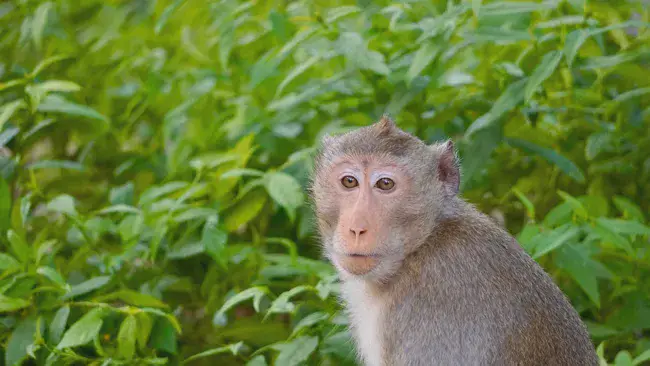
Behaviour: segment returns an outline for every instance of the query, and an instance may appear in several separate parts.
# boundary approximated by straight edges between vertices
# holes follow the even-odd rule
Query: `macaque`
[[[398,127],[385,115],[379,122],[335,137],[326,136],[315,162],[311,191],[324,254],[336,268],[341,280],[341,296],[350,320],[351,330],[360,361],[369,366],[465,365],[598,365],[599,361],[587,331],[578,314],[564,295],[547,274],[504,229],[459,196],[460,169],[452,141],[428,145]]]

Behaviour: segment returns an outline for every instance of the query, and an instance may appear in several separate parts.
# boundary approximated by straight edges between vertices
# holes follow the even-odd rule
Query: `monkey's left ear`
[[[452,139],[439,146],[439,151],[437,171],[437,175],[441,182],[442,182],[446,192],[450,195],[455,195],[459,193],[460,179],[460,169],[458,160]]]

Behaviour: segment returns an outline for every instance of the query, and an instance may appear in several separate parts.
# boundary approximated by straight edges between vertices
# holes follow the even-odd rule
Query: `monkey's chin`
[[[379,264],[379,259],[374,256],[348,255],[342,254],[336,254],[335,259],[337,263],[342,269],[351,274],[357,276],[362,276],[368,273],[373,269]]]

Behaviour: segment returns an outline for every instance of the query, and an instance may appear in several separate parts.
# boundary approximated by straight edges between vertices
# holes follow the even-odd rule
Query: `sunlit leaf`
[[[199,353],[189,357],[182,362],[187,363],[193,361],[197,359],[208,357],[214,355],[225,353],[229,353],[233,355],[238,355],[243,346],[243,342],[240,342],[226,346],[216,348]]]
[[[275,362],[279,365],[295,366],[302,363],[308,359],[310,355],[314,352],[318,345],[318,337],[303,336],[289,342],[272,346],[275,349],[280,351],[280,352]]]
[[[32,254],[31,248],[29,246],[22,237],[13,230],[9,230],[7,233],[7,239],[14,254],[18,258],[21,263],[27,263],[30,258]]]
[[[557,252],[557,260],[558,266],[564,268],[585,292],[589,298],[596,306],[600,307],[600,293],[592,264],[593,260],[587,257],[583,254],[570,246],[566,246]]]
[[[72,325],[65,333],[61,341],[57,346],[58,349],[71,348],[83,345],[89,343],[96,337],[100,330],[103,323],[103,319],[104,313],[102,309],[92,309]]]
[[[137,321],[134,315],[128,315],[123,321],[120,326],[119,331],[117,336],[118,348],[118,353],[121,359],[131,360],[134,357],[136,348]]]
[[[44,2],[36,9],[32,25],[32,36],[34,43],[39,51],[42,47],[43,37],[44,30],[48,19],[48,15],[50,10],[54,5],[50,2]]]
[[[433,60],[440,51],[440,45],[433,42],[426,42],[421,46],[415,54],[413,61],[406,75],[407,83],[411,83],[415,77],[419,75]]]
[[[4,360],[6,365],[19,365],[28,356],[27,349],[35,340],[37,328],[36,318],[30,317],[19,322],[11,334],[5,348],[5,356]]]
[[[633,203],[632,201],[625,197],[620,196],[616,196],[612,199],[617,208],[624,214],[625,218],[633,219],[641,222],[645,222],[645,216],[642,211],[637,204]]]
[[[524,91],[525,101],[528,101],[533,95],[541,84],[553,74],[561,59],[562,53],[559,51],[551,51],[543,56],[539,63],[533,71],[531,75],[528,79]]]
[[[296,334],[302,330],[302,329],[310,327],[329,318],[329,314],[322,312],[315,312],[306,316],[299,321],[294,328],[292,334]]]
[[[73,116],[85,117],[106,123],[102,125],[101,129],[107,128],[109,119],[95,110],[89,107],[71,102],[57,95],[47,95],[38,107],[38,111],[42,112],[57,113],[61,113]]]
[[[223,267],[225,267],[228,259],[224,256],[225,252],[224,251],[228,238],[228,234],[220,229],[218,226],[218,218],[215,216],[211,216],[206,221],[202,233],[201,242],[206,253],[207,253],[219,264]]]
[[[259,303],[259,299],[260,299],[267,295],[267,289],[263,287],[252,287],[241,292],[229,298],[223,305],[216,313],[215,316],[224,314],[235,306],[247,300],[254,299],[255,303]],[[257,305],[255,310],[259,312],[259,308]]]
[[[0,313],[13,312],[27,307],[31,304],[29,301],[23,299],[10,297],[0,294]]]
[[[17,100],[10,102],[0,106],[0,130],[3,126],[18,110],[26,108],[26,103],[22,100]]]
[[[291,219],[295,218],[295,210],[303,204],[304,200],[304,196],[300,184],[291,176],[285,173],[280,172],[268,173],[265,180],[266,188],[272,198],[281,206],[286,209]]]
[[[65,330],[70,313],[70,307],[67,305],[60,308],[56,313],[50,325],[49,330],[49,341],[54,344],[58,344],[60,342]]]
[[[470,136],[480,130],[488,127],[492,125],[502,117],[506,113],[515,108],[524,98],[523,92],[527,82],[527,79],[521,79],[508,85],[508,86],[495,102],[490,110],[485,114],[472,123],[466,132],[466,136]]]
[[[103,287],[110,282],[111,278],[110,276],[99,276],[90,279],[77,285],[73,285],[68,293],[63,296],[63,299],[68,299],[83,295]]]
[[[37,273],[38,273],[46,277],[50,280],[55,283],[62,288],[67,288],[68,286],[65,280],[61,274],[51,267],[44,266],[37,269]]]
[[[141,307],[167,308],[166,304],[152,295],[127,289],[122,289],[115,292],[99,296],[94,298],[94,301],[103,302],[118,300],[120,300],[128,304]]]

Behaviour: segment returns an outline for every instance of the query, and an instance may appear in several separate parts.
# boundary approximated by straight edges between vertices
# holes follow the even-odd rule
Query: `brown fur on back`
[[[389,303],[384,330],[386,365],[598,365],[598,360],[588,334],[579,317],[566,298],[539,265],[528,256],[510,235],[494,224],[490,219],[467,204],[461,204],[462,208],[457,217],[441,222],[427,242],[405,259],[401,269],[390,283],[378,286],[375,291]]]

